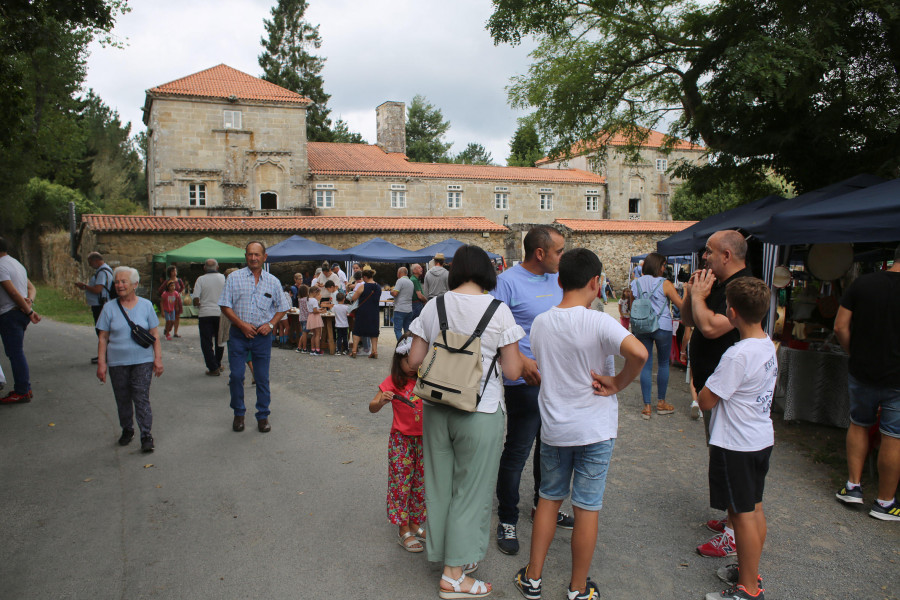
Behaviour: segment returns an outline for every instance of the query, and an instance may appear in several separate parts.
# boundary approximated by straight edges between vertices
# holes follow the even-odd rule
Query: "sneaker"
[[[712,519],[706,522],[706,527],[710,530],[716,533],[723,533],[725,529],[727,522],[727,518],[721,519]]]
[[[171,335],[167,334],[166,333],[166,337],[165,335],[167,341],[171,341],[172,339]]]
[[[525,599],[532,600],[540,600],[541,596],[541,579],[530,579],[527,575],[527,566],[518,571],[514,579],[514,583]]]
[[[33,397],[33,393],[30,389],[26,394],[20,394],[13,391],[8,394],[0,399],[0,404],[26,403],[30,402]]]
[[[900,505],[895,498],[891,505],[888,507],[883,507],[876,501],[869,513],[871,517],[882,520],[887,520],[900,521]]]
[[[663,401],[659,401],[657,405],[656,410],[657,414],[660,415],[674,414],[675,410],[674,406]]]
[[[149,453],[154,451],[155,447],[154,445],[154,441],[152,436],[149,435],[141,438],[141,451],[145,453]]]
[[[557,517],[557,527],[563,529],[572,530],[574,527],[574,518],[566,513],[559,510]],[[532,508],[531,513],[531,517],[532,523],[534,520],[535,513],[537,508]]]
[[[599,600],[600,596],[599,591],[595,583],[589,578],[587,578],[587,584],[584,592],[573,591],[567,588],[567,600]]]
[[[122,434],[117,443],[121,446],[125,446],[129,444],[133,440],[134,436],[134,429],[123,429]]]
[[[319,356],[320,354],[318,351],[314,350],[310,350],[309,355],[312,356]]]
[[[298,347],[294,350],[298,353],[303,353],[304,351],[304,350]]]
[[[499,550],[504,553],[510,555],[516,555],[519,550],[519,544],[516,532],[516,525],[499,522],[497,528],[497,542]]]
[[[746,589],[740,585],[735,585],[735,586],[719,592],[710,593],[706,595],[706,600],[764,600],[764,589],[760,587],[758,592],[755,596],[748,593]]]
[[[716,573],[720,580],[731,585],[736,585],[739,580],[739,565],[736,563],[732,563],[718,569]],[[758,584],[761,588],[762,582],[762,577],[758,574]]]
[[[849,489],[845,486],[840,491],[835,494],[836,499],[846,504],[863,504],[864,502],[861,486],[857,486]]]
[[[697,553],[702,556],[712,558],[722,558],[736,555],[735,541],[723,532],[705,543],[696,548]]]
[[[697,402],[692,401],[690,409],[690,415],[693,420],[698,420],[701,415],[701,410]]]

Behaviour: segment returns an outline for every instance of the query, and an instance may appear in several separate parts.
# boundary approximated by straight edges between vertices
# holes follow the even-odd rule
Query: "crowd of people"
[[[618,431],[618,393],[639,377],[644,419],[651,416],[653,347],[657,348],[657,415],[671,414],[676,409],[665,400],[675,310],[684,326],[694,329],[688,350],[698,411],[702,410],[709,452],[708,474],[710,506],[726,514],[706,524],[717,536],[696,549],[702,556],[738,559],[715,572],[730,587],[707,595],[707,600],[764,599],[759,563],[767,532],[762,500],[775,436],[770,415],[778,370],[775,348],[760,324],[768,313],[771,292],[746,266],[747,243],[737,231],[719,231],[710,237],[703,255],[704,267],[689,275],[679,291],[666,276],[666,257],[650,253],[619,298],[619,320],[591,307],[610,285],[597,255],[585,248],[566,249],[564,236],[550,226],[537,226],[524,236],[524,261],[498,275],[486,252],[473,244],[459,247],[448,270],[441,255],[422,279],[423,267],[400,268],[393,288],[396,343],[387,374],[367,408],[374,414],[390,405],[393,415],[388,444],[387,518],[397,529],[397,544],[443,565],[437,591],[441,598],[484,598],[493,586],[472,576],[490,545],[491,507],[495,493],[498,501],[497,548],[505,554],[518,555],[519,491],[523,471],[533,447],[532,534],[527,563],[513,575],[514,585],[526,599],[541,599],[544,564],[557,529],[571,529],[572,565],[566,593],[568,600],[597,599],[602,583],[589,578],[608,473]],[[354,265],[348,278],[337,265],[323,265],[310,282],[300,273],[288,287],[264,269],[266,246],[254,240],[245,246],[246,267],[219,274],[216,260],[207,260],[191,299],[200,309],[199,338],[207,375],[220,375],[227,346],[233,432],[245,431],[245,373],[249,366],[256,387],[255,420],[259,433],[272,431],[269,369],[273,343],[283,339],[300,352],[322,355],[323,313],[334,313],[337,350],[355,358],[368,341],[370,358],[377,358],[381,290],[369,265]],[[878,496],[870,515],[883,520],[900,520],[895,494],[900,471],[898,422],[897,361],[872,365],[852,358],[866,355],[865,340],[879,339],[888,356],[898,356],[899,318],[871,320],[872,305],[900,298],[900,248],[892,269],[850,288],[838,315],[837,330],[851,357],[851,427],[847,438],[849,479],[836,498],[851,505],[863,502],[860,478],[866,448],[859,435],[874,423],[881,406],[882,450]],[[120,445],[128,445],[139,428],[142,452],[154,451],[149,391],[153,375],[163,375],[161,336],[178,335],[177,300],[163,301],[164,332],[152,303],[136,295],[140,274],[130,267],[109,268],[98,254],[88,259],[96,274],[80,285],[91,304],[98,337],[97,378],[111,381],[121,427]],[[0,237],[0,332],[16,386],[0,403],[25,403],[33,398],[21,340],[28,325],[41,320],[33,308],[35,289]],[[482,357],[475,410],[462,410],[433,392],[419,396],[416,388],[423,365],[432,368],[439,346],[447,348],[446,330],[479,338]],[[173,266],[160,292],[182,296],[186,289]],[[560,511],[565,499],[570,499],[574,515]],[[286,318],[290,311],[298,316],[295,326]],[[617,370],[614,356],[625,358]]]

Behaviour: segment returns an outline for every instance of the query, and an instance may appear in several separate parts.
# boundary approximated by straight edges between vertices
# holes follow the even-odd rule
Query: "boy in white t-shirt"
[[[349,324],[348,316],[351,310],[351,306],[346,303],[346,296],[343,292],[339,292],[336,296],[337,303],[331,308],[335,316],[336,355],[349,354],[348,336]]]
[[[770,415],[778,371],[775,347],[760,325],[769,310],[771,293],[763,281],[750,277],[741,277],[729,283],[726,289],[727,317],[740,334],[740,341],[729,348],[699,394],[698,403],[703,410],[711,410],[709,450],[710,507],[727,511],[734,528],[738,563],[719,568],[717,575],[732,586],[724,591],[707,594],[706,600],[764,600],[764,592],[758,572],[759,562],[766,535],[766,521],[762,506],[765,478],[774,441],[774,430]]]
[[[598,535],[598,512],[601,508],[608,467],[617,434],[618,412],[616,393],[628,385],[640,372],[648,356],[645,347],[612,317],[589,307],[599,291],[602,265],[597,256],[587,249],[577,248],[567,252],[560,258],[558,283],[563,290],[563,302],[534,318],[530,336],[532,348],[541,374],[541,387],[538,400],[541,417],[541,481],[538,506],[535,513],[529,563],[517,573],[514,582],[525,598],[536,600],[540,598],[542,569],[557,526],[557,515],[562,502],[570,493],[574,514],[572,541],[572,571],[567,593],[568,600],[598,598],[597,585],[587,577]],[[625,366],[616,376],[613,355],[625,356]]]

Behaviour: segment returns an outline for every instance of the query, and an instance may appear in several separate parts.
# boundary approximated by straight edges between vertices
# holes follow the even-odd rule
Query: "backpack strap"
[[[108,273],[107,282],[103,285],[100,296],[104,297],[104,291],[107,299],[111,299],[110,288],[114,282],[113,278],[114,272],[108,264],[104,263],[104,265],[99,268],[97,272],[106,270]]]
[[[658,285],[654,288],[650,294],[650,299],[655,294],[664,283],[666,279],[661,279]],[[662,316],[663,312],[669,303],[669,301],[664,295],[664,301],[663,306],[657,314],[657,316]]]
[[[475,329],[468,339],[458,350],[464,350],[477,338],[481,337],[493,316],[498,308],[503,303],[494,297],[480,320]],[[445,347],[447,345],[446,332],[449,328],[449,324],[444,302],[444,296],[442,295],[435,298],[440,328]]]
[[[644,292],[643,292],[641,287],[638,281],[638,279],[634,279],[634,284],[637,288],[638,293],[637,298],[640,298]]]

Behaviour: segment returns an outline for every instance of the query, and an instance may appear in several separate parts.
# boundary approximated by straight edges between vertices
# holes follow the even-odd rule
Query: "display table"
[[[799,420],[845,428],[849,427],[848,362],[848,355],[795,349],[783,346],[778,349],[779,376],[776,388],[776,404],[783,406],[785,420]]]

